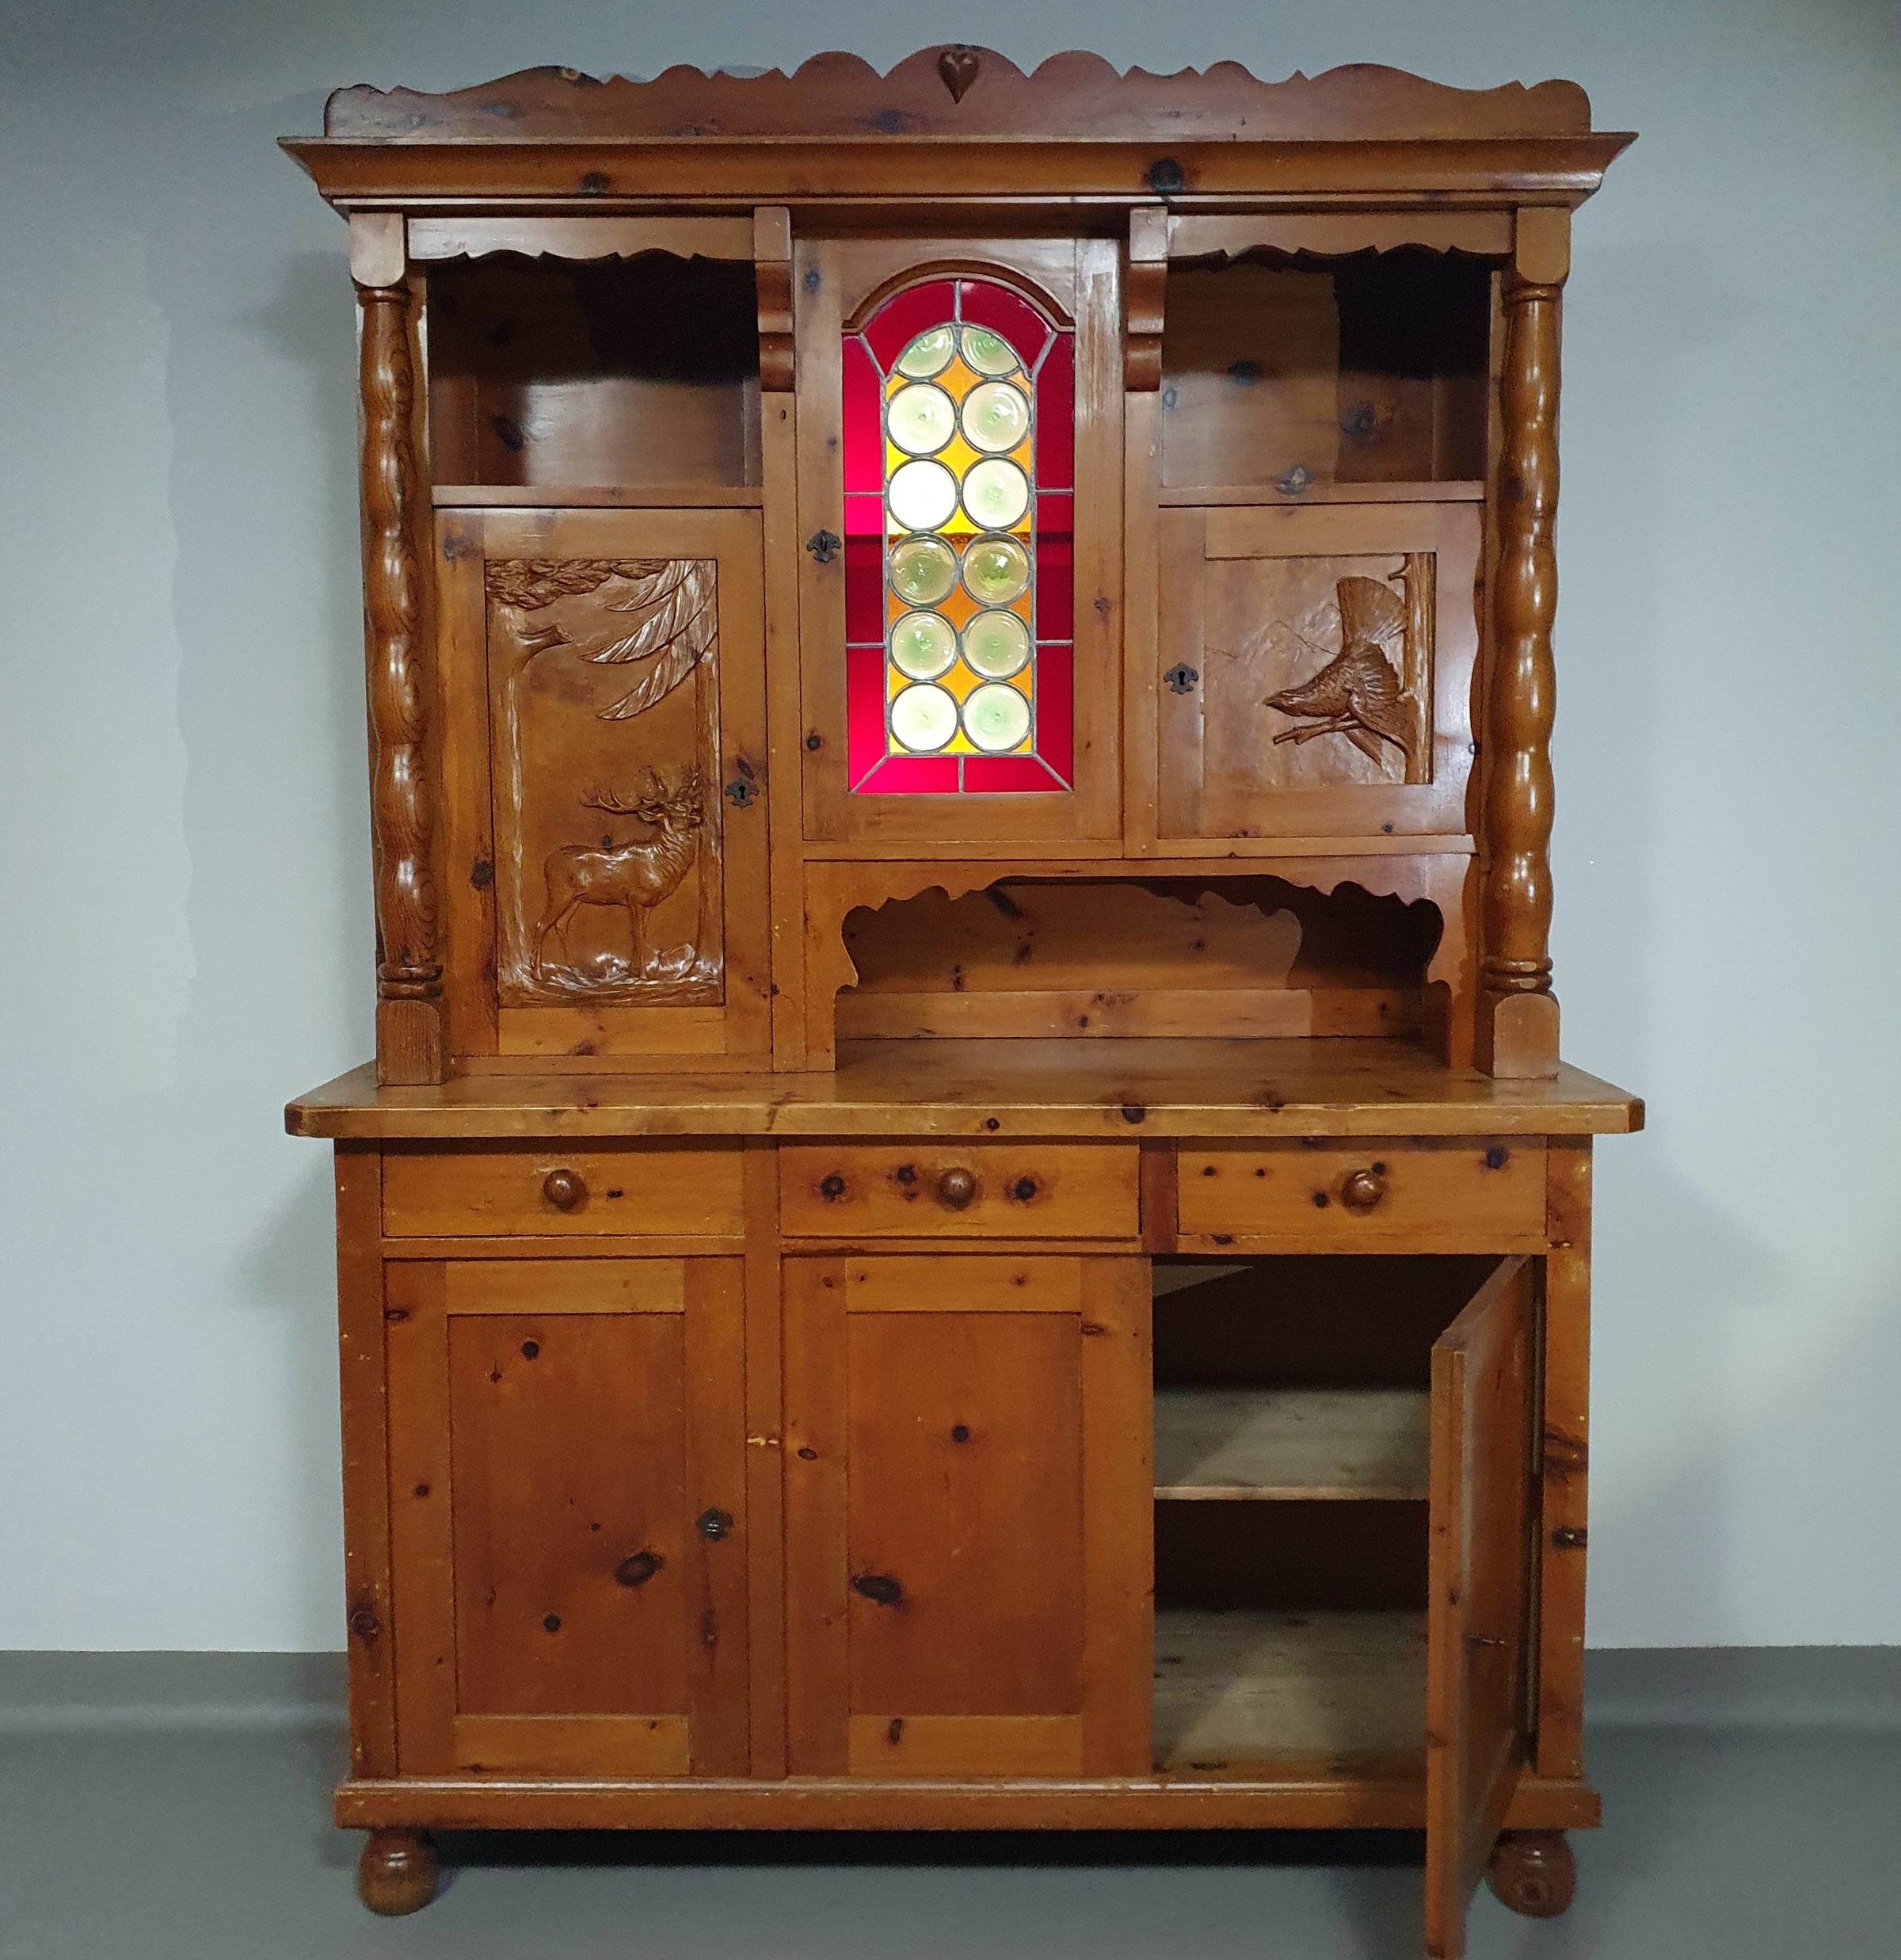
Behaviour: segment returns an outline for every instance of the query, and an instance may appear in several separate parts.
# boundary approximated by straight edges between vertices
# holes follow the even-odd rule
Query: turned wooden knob
[[[1341,1188],[1341,1201],[1348,1210],[1358,1213],[1370,1212],[1384,1200],[1387,1188],[1383,1166],[1377,1165],[1354,1171],[1343,1180]]]
[[[974,1174],[967,1169],[958,1166],[946,1169],[939,1176],[937,1188],[939,1200],[950,1209],[960,1211],[969,1206],[977,1195],[977,1185]]]
[[[567,1168],[558,1168],[548,1173],[543,1183],[543,1195],[550,1204],[563,1213],[573,1211],[585,1202],[588,1195],[587,1184],[579,1174]]]

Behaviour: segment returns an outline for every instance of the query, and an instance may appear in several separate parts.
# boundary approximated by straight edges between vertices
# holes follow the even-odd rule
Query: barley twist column
[[[444,1077],[436,893],[432,865],[432,797],[429,772],[421,577],[414,540],[419,497],[414,433],[414,369],[410,332],[410,292],[402,284],[358,287],[362,318],[360,368],[363,421],[360,475],[364,524],[366,643],[371,744],[371,802],[378,948],[377,1080],[387,1084],[434,1083]]]
[[[1493,664],[1487,700],[1481,917],[1483,955],[1478,1048],[1479,1065],[1496,1077],[1546,1077],[1557,1070],[1558,1017],[1548,944],[1552,902],[1549,852],[1554,796],[1549,749],[1556,696],[1551,636],[1557,594],[1554,534],[1558,479],[1557,437],[1560,286],[1508,274],[1501,410],[1502,426]]]

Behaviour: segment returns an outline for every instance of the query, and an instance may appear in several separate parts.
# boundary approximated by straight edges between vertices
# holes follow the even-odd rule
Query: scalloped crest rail
[[[1571,216],[1621,147],[1569,82],[1461,90],[1374,66],[1267,83],[1232,63],[1160,76],[1071,52],[1026,73],[991,49],[950,44],[878,71],[844,53],[747,78],[676,67],[646,82],[543,67],[448,94],[345,88],[291,153],[346,219],[361,315],[359,395],[377,1004],[375,1061],[291,1104],[290,1127],[336,1144],[352,1754],[336,1817],[368,1832],[359,1888],[379,1913],[426,1905],[444,1828],[1424,1828],[1426,1953],[1454,1960],[1478,1878],[1528,1915],[1569,1898],[1565,1831],[1597,1821],[1580,1758],[1592,1139],[1640,1126],[1640,1104],[1561,1062],[1549,948],[1559,342]]]
[[[668,140],[703,137],[1050,136],[1098,141],[1387,140],[1576,136],[1591,132],[1590,101],[1577,85],[1560,80],[1466,90],[1375,64],[1354,64],[1270,83],[1231,61],[1160,76],[1138,68],[1121,72],[1093,53],[1056,54],[1027,74],[994,49],[960,46],[912,54],[883,76],[859,56],[834,51],[814,55],[793,72],[742,76],[675,66],[650,81],[593,78],[568,67],[533,67],[474,88],[435,94],[360,85],[334,91],[326,105],[325,135],[358,141],[585,139]]]

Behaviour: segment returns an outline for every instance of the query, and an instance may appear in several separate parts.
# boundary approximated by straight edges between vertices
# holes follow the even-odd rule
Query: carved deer
[[[562,933],[574,911],[582,906],[624,906],[628,913],[633,940],[633,970],[637,977],[646,971],[646,925],[652,910],[676,890],[697,858],[704,814],[704,785],[700,770],[693,766],[671,788],[655,770],[649,769],[649,791],[629,801],[611,793],[588,792],[580,799],[585,806],[616,814],[633,815],[653,827],[653,836],[616,847],[563,846],[550,853],[544,864],[547,902],[535,932],[535,966],[539,978],[547,940],[551,933]]]

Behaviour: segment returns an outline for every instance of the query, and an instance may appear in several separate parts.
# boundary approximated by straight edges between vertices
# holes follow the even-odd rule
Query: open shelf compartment
[[[1167,279],[1162,361],[1162,482],[1166,491],[1206,488],[1215,501],[1236,501],[1249,486],[1265,496],[1353,495],[1361,487],[1434,498],[1451,483],[1475,488],[1485,475],[1492,266],[1484,258],[1408,248],[1328,257],[1272,252],[1171,262]]]
[[[1156,1769],[1175,1774],[1388,1779],[1423,1775],[1425,1744],[1430,1393],[1433,1345],[1498,1265],[1491,1257],[1277,1256],[1240,1261],[1158,1260],[1154,1262],[1156,1603],[1152,1744]]]
[[[642,489],[747,488],[760,483],[757,291],[752,264],[651,252],[633,257],[579,261],[528,258],[511,254],[437,263],[428,273],[427,344],[432,479],[475,502],[484,487],[554,492]]]

